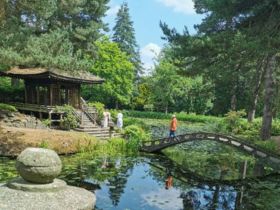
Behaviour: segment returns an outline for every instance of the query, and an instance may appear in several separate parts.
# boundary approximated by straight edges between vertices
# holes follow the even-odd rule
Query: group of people
[[[107,110],[106,109],[103,113],[103,126],[104,128],[109,127],[110,127],[114,124],[113,123],[111,119],[111,113]],[[117,127],[120,129],[122,129],[123,125],[123,115],[120,111],[117,115]]]
[[[103,113],[103,127],[111,127],[111,123],[113,124],[112,120],[111,119],[111,115],[109,111],[107,110],[106,109]],[[175,115],[172,115],[171,123],[170,124],[170,128],[169,137],[175,137],[175,133],[177,129],[177,120]],[[120,111],[117,115],[117,127],[120,129],[122,129],[123,125],[123,115]]]

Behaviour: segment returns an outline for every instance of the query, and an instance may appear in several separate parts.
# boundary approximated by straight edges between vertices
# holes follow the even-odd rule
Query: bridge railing
[[[280,164],[280,157],[279,155],[272,152],[245,140],[229,135],[213,133],[202,132],[198,132],[196,133],[188,133],[183,135],[179,135],[175,137],[168,137],[161,139],[154,140],[143,142],[142,146],[142,150],[144,151],[153,152],[161,150],[170,146],[189,141],[198,140],[212,140],[236,147],[241,149],[249,153],[254,154],[255,154],[260,157],[264,158],[268,158],[275,163]]]

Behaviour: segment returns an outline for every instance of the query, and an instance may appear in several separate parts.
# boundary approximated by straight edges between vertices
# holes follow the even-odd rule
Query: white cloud
[[[159,2],[163,4],[167,7],[171,7],[176,12],[180,12],[186,14],[195,14],[194,4],[193,0],[156,0]]]
[[[106,13],[107,16],[115,16],[119,10],[120,9],[120,5],[113,5],[115,6],[111,6],[110,8]]]
[[[154,68],[155,60],[161,51],[161,47],[154,43],[149,43],[140,50],[141,58],[142,61],[146,72],[144,73],[148,74],[148,71]]]

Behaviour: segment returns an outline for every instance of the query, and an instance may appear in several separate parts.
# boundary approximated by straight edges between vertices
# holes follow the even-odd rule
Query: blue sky
[[[175,27],[178,31],[182,31],[186,25],[191,33],[195,33],[193,26],[200,23],[202,19],[202,16],[196,14],[193,8],[193,4],[192,0],[125,0],[128,4],[130,11],[130,15],[134,24],[136,35],[136,39],[140,49],[142,61],[146,69],[152,68],[153,64],[153,59],[155,55],[159,53],[161,48],[165,45],[165,41],[161,39],[163,35],[161,30],[159,26],[160,21],[166,22],[170,27]],[[107,13],[107,17],[105,18],[105,22],[109,23],[111,29],[114,26],[116,14],[124,0],[111,0],[109,5],[110,9]],[[110,31],[110,36],[112,33]]]

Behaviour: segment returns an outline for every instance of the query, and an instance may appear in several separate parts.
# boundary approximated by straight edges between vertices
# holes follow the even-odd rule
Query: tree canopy
[[[85,95],[88,99],[95,100],[102,102],[112,107],[118,107],[122,105],[127,105],[130,101],[133,88],[134,73],[134,69],[133,65],[130,61],[126,53],[122,52],[116,43],[112,42],[106,37],[95,42],[98,50],[97,53],[97,58],[91,70],[92,73],[106,79],[105,83],[101,86],[95,86],[91,88],[86,88],[84,92]]]
[[[280,4],[277,0],[265,1],[244,1],[240,0],[234,1],[221,0],[217,1],[213,0],[194,0],[197,13],[206,15],[202,23],[196,26],[198,33],[194,35],[189,35],[187,28],[183,34],[179,34],[175,29],[171,29],[165,24],[161,22],[161,27],[166,36],[166,38],[172,45],[174,49],[174,58],[180,61],[179,66],[184,75],[201,75],[213,83],[215,96],[213,113],[223,107],[224,112],[244,108],[247,110],[249,120],[252,120],[257,108],[259,96],[262,96],[263,102],[263,123],[261,136],[264,140],[270,138],[271,126],[273,111],[274,97],[277,85],[278,65],[277,59],[278,53],[278,49],[280,42],[278,34],[279,30],[279,10]]]
[[[1,21],[0,30],[0,62],[10,65],[24,65],[57,66],[61,61],[63,64],[70,63],[68,66],[60,65],[58,67],[67,69],[71,67],[78,70],[81,64],[75,65],[76,61],[84,58],[89,55],[93,57],[95,49],[92,43],[98,39],[107,28],[106,24],[104,24],[102,20],[108,8],[106,4],[110,1],[108,0],[74,0],[66,1],[58,0],[35,1],[31,2],[26,0],[6,1],[1,1],[2,6],[0,12]]]

